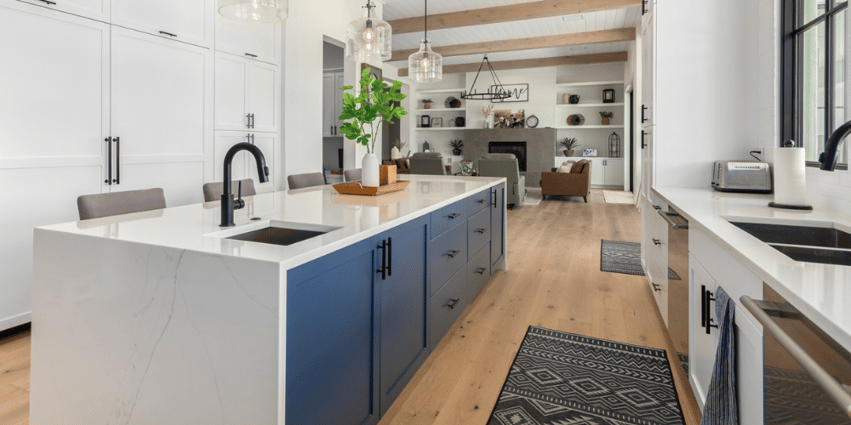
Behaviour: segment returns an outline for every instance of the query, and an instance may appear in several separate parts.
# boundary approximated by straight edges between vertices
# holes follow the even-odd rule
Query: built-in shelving
[[[465,127],[429,127],[427,128],[419,127],[415,129],[418,131],[440,131],[459,130],[464,130],[467,128]]]
[[[624,106],[624,103],[603,103],[590,103],[568,104],[556,104],[556,107],[563,108],[582,108],[603,107]]]
[[[602,86],[619,85],[623,85],[625,81],[621,80],[619,81],[610,81],[588,82],[561,83],[555,85],[557,87],[585,87]]]
[[[620,130],[624,129],[624,125],[581,125],[577,126],[558,126],[554,128],[559,129],[580,130],[601,129],[620,129]]]
[[[460,93],[466,90],[465,88],[454,88],[452,89],[440,89],[424,90],[420,90],[415,93],[418,95],[430,94],[451,93]]]
[[[428,109],[416,109],[417,114],[418,113],[437,112],[461,112],[466,113],[466,109],[460,108],[432,108]]]

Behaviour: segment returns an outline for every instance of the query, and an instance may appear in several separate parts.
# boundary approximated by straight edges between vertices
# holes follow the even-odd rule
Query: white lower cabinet
[[[689,378],[699,404],[702,408],[707,396],[715,361],[718,337],[718,329],[710,327],[707,334],[703,312],[703,308],[705,304],[704,291],[715,293],[717,284],[703,267],[696,261],[694,257],[690,255],[689,262],[691,288],[689,292],[690,306],[690,319]],[[709,316],[711,323],[717,325],[714,302],[709,306]]]

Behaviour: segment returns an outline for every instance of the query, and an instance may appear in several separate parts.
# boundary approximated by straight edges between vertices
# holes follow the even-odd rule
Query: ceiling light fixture
[[[353,21],[347,26],[348,39],[346,48],[347,54],[347,59],[365,63],[376,63],[390,60],[392,56],[392,28],[386,21],[372,17],[371,10],[376,7],[371,4],[371,0],[367,0],[367,4],[364,8],[365,12],[363,18]]]
[[[288,17],[288,0],[220,0],[218,12],[223,16],[238,21],[256,23],[271,23],[283,21]]]
[[[511,94],[506,90],[496,74],[491,64],[486,55],[485,55],[479,69],[469,90],[462,93],[461,98],[468,100],[501,101],[511,97]],[[476,92],[475,88],[476,83],[486,62],[493,80],[493,85],[489,87],[486,92]]]
[[[431,44],[427,36],[428,25],[427,24],[427,0],[425,0],[425,14],[424,19],[425,23],[424,34],[419,51],[411,55],[408,60],[409,68],[409,77],[414,81],[420,83],[436,82],[442,80],[443,68],[442,63],[443,57],[439,54],[434,52],[431,47]]]

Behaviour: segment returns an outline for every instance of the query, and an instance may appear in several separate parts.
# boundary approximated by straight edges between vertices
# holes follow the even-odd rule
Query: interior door
[[[220,130],[238,130],[245,131],[249,129],[249,123],[247,107],[248,103],[247,82],[249,78],[249,63],[246,59],[218,52],[215,55],[215,129]]]
[[[3,277],[0,282],[0,330],[28,322],[31,305],[33,227],[79,220],[75,200],[79,195],[102,193],[107,175],[106,138],[109,133],[109,26],[103,23],[11,0],[0,7],[0,51],[4,52],[0,71],[0,115],[4,119],[0,129],[0,178],[3,182],[3,196],[14,204],[0,210],[0,232],[4,240],[0,247],[0,262],[3,266]]]
[[[40,0],[19,0],[23,2],[37,5],[43,7],[97,20],[103,22],[110,22],[110,0],[67,0],[47,2]]]
[[[336,75],[332,73],[325,73],[323,76],[323,128],[322,132],[324,137],[332,137],[336,134],[334,132],[337,121],[333,113],[334,106],[337,96],[335,82]]]
[[[134,29],[158,36],[169,38],[205,47],[211,47],[214,33],[213,21],[214,0],[112,0],[112,24]]]
[[[215,13],[216,18],[216,37],[215,46],[216,50],[230,53],[244,57],[251,57],[264,62],[275,64],[280,64],[281,38],[280,24],[264,24],[239,22]]]
[[[202,201],[201,185],[213,177],[213,167],[206,168],[207,152],[213,160],[213,134],[206,128],[212,118],[213,101],[208,95],[212,90],[212,56],[210,50],[121,28],[112,27],[112,137],[120,137],[117,172],[121,172],[119,184],[112,186],[111,190],[130,190],[159,184],[165,191],[168,205],[173,206]]]
[[[249,77],[247,81],[248,103],[247,111],[252,114],[252,131],[263,132],[277,132],[280,113],[279,108],[280,101],[277,88],[279,83],[278,66],[249,60]]]

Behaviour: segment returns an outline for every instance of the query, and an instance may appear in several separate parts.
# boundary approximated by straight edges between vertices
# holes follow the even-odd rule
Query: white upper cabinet
[[[214,20],[215,0],[112,0],[112,20],[113,24],[204,47],[212,47],[214,34]]]
[[[18,0],[25,3],[29,3],[60,11],[104,22],[109,22],[110,16],[110,0]]]
[[[216,102],[216,129],[258,132],[278,132],[280,111],[279,82],[279,67],[238,56],[216,52],[215,98]]]
[[[280,64],[281,44],[281,35],[280,24],[276,23],[272,24],[245,23],[226,18],[215,12],[216,30],[216,41],[215,46],[217,50],[274,64]]]

